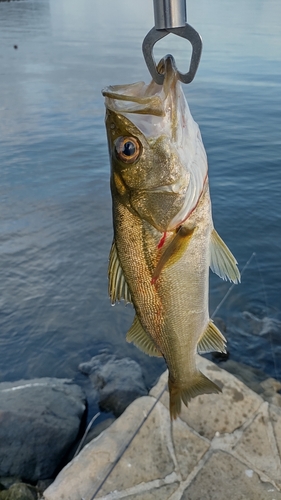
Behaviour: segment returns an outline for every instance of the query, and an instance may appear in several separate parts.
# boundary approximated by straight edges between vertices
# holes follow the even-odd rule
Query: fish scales
[[[122,298],[133,303],[136,313],[134,321],[127,335],[127,339],[148,354],[154,356],[163,356],[169,368],[170,418],[176,418],[181,410],[181,402],[187,405],[191,398],[204,393],[219,392],[220,388],[201,373],[196,366],[196,352],[225,351],[225,339],[209,318],[208,304],[209,284],[209,267],[222,278],[238,283],[240,277],[236,260],[216,232],[213,225],[207,173],[207,160],[199,129],[191,115],[180,85],[172,56],[168,56],[159,63],[158,70],[165,72],[164,85],[160,87],[152,81],[148,86],[142,83],[107,88],[103,91],[107,106],[106,122],[111,163],[111,189],[112,195],[114,236],[109,265],[109,294],[113,302]]]
[[[121,204],[117,203],[113,208],[114,217],[116,222],[116,243],[118,255],[122,255],[122,269],[129,285],[132,298],[137,313],[142,320],[143,326],[148,332],[152,323],[155,327],[154,336],[156,344],[160,339],[161,325],[163,318],[162,304],[159,295],[155,294],[155,289],[151,285],[151,278],[156,256],[151,250],[157,248],[157,242],[153,234],[147,234],[146,226],[141,219],[137,217]],[[149,246],[148,238],[151,241]]]

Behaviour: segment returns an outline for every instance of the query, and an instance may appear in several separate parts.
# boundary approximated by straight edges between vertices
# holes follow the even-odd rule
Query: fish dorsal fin
[[[235,258],[226,245],[215,230],[214,228],[211,234],[210,247],[210,266],[212,271],[224,280],[228,279],[234,283],[240,282],[240,274],[239,270],[237,266],[237,262]]]
[[[178,230],[175,235],[164,250],[157,264],[152,277],[152,283],[156,282],[159,276],[165,265],[171,265],[180,258],[183,253],[186,249],[190,241],[194,231],[196,227],[189,228],[182,226]]]
[[[113,241],[109,257],[108,275],[109,283],[108,289],[110,298],[112,304],[123,299],[127,302],[132,302],[131,295],[126,281],[120,264],[116,248],[115,242]]]
[[[150,356],[154,356],[161,357],[162,355],[155,345],[153,341],[150,337],[144,330],[136,314],[133,323],[127,334],[126,338],[127,342],[135,344],[142,351]]]
[[[214,321],[210,320],[206,329],[201,336],[198,342],[197,346],[197,350],[201,353],[211,352],[215,351],[219,352],[226,353],[226,345],[225,347],[226,340],[225,338],[213,322]]]

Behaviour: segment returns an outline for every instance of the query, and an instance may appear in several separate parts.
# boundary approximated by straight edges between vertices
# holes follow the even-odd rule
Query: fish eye
[[[131,163],[135,162],[138,158],[141,152],[141,146],[138,140],[134,137],[119,137],[116,142],[115,147],[117,155],[119,159],[126,163]]]

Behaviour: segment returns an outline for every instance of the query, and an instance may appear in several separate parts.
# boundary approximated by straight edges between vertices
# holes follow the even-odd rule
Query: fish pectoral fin
[[[153,341],[143,328],[136,314],[133,323],[127,334],[126,338],[127,342],[132,343],[138,347],[142,351],[150,356],[162,357],[161,352],[157,348]]]
[[[117,252],[116,246],[114,241],[113,241],[109,257],[108,275],[109,283],[108,290],[112,305],[116,303],[114,302],[124,299],[127,303],[132,302],[131,295],[126,281],[121,267]]]
[[[239,270],[237,266],[237,262],[235,258],[226,245],[215,230],[214,228],[211,234],[210,247],[210,266],[212,271],[224,280],[229,279],[227,280],[231,281],[236,284],[240,282],[240,274]]]
[[[183,387],[178,385],[169,378],[168,380],[168,384],[170,396],[170,413],[171,419],[176,419],[181,411],[181,400],[187,407],[189,401],[193,398],[199,395],[214,393],[218,393],[222,392],[220,387],[213,382],[209,379],[203,374],[198,370],[189,380],[187,384]]]
[[[198,342],[197,347],[198,352],[203,353],[211,352],[215,351],[219,352],[226,353],[226,340],[225,338],[216,326],[212,320],[210,320],[206,329],[201,336]]]
[[[163,251],[153,273],[152,278],[152,283],[156,282],[159,276],[165,265],[170,265],[176,262],[182,255],[186,249],[192,237],[195,227],[191,228],[188,228],[182,225],[178,230],[173,238]]]

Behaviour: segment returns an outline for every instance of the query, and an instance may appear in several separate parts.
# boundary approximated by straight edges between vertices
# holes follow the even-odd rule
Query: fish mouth
[[[178,99],[177,87],[178,79],[178,73],[173,56],[167,54],[158,64],[157,71],[165,75],[164,81],[163,85],[159,85],[152,80],[148,85],[143,82],[138,82],[134,84],[109,86],[102,90],[102,94],[106,98],[105,105],[110,110],[128,117],[144,134],[154,136],[158,128],[158,121],[162,128],[163,134],[163,117],[169,116],[169,122],[174,121],[175,117]],[[151,129],[149,134],[148,127],[148,116],[151,116]],[[172,121],[171,114],[173,115]]]

